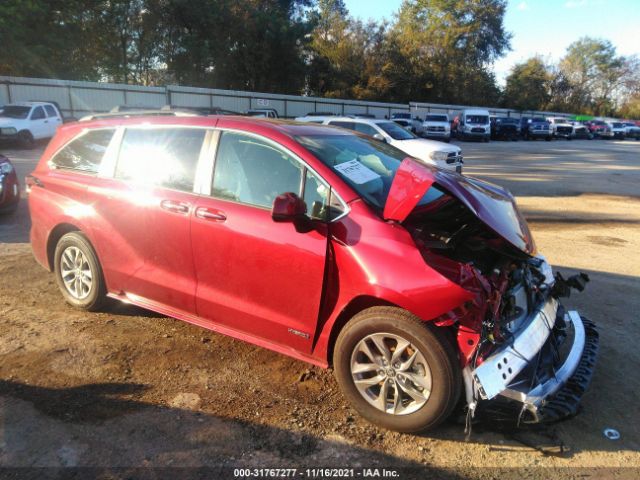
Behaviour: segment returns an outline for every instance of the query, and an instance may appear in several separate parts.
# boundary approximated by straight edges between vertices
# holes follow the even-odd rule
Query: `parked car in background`
[[[0,140],[17,140],[24,148],[32,148],[36,140],[51,138],[55,133],[58,127],[63,124],[62,115],[54,104],[47,102],[20,102],[3,106],[0,110]]]
[[[519,134],[519,120],[512,117],[491,117],[491,139],[499,139],[517,141]]]
[[[69,116],[65,115],[63,110],[59,104],[58,102],[50,100],[29,100],[32,102],[40,102],[40,101],[54,105],[58,112],[61,114],[63,123],[68,123],[79,120],[77,118],[73,116]]]
[[[423,135],[425,138],[449,142],[451,138],[451,127],[448,115],[446,114],[438,114],[430,113],[425,116],[423,124]]]
[[[8,158],[0,153],[0,214],[6,214],[14,212],[17,208],[20,197],[20,187],[15,168]]]
[[[572,138],[577,139],[586,139],[590,140],[594,138],[594,136],[589,130],[587,126],[578,121],[573,121],[569,123],[571,123],[573,127]]]
[[[575,311],[566,311],[559,301],[573,286],[582,290],[587,275],[564,279],[538,254],[529,228],[512,195],[501,187],[426,165],[385,143],[341,129],[289,122],[268,122],[247,117],[159,116],[152,117],[104,118],[62,126],[28,179],[32,250],[37,261],[52,272],[64,300],[76,309],[100,310],[107,297],[127,302],[333,370],[344,396],[363,417],[382,427],[408,433],[437,427],[463,404],[472,413],[484,411],[513,424],[553,422],[576,414],[595,367],[599,336],[593,324]],[[224,378],[214,376],[211,381],[225,388]]]
[[[638,140],[640,140],[640,126],[636,125],[634,122],[630,121],[624,121],[623,124],[624,124],[625,132],[625,138],[632,138]]]
[[[594,138],[603,138],[608,136],[609,131],[609,127],[605,121],[599,120],[594,120],[583,123],[588,127],[589,131],[593,134]]]
[[[610,121],[606,122],[608,129],[603,135],[602,133],[603,138],[612,139],[625,139],[626,130],[625,125],[621,122],[614,121]]]
[[[343,128],[364,134],[393,146],[408,155],[426,163],[461,173],[463,166],[463,157],[460,147],[439,142],[420,138],[411,132],[392,121],[380,119],[362,119],[347,117],[328,117],[322,122],[325,125]]]
[[[487,142],[490,140],[490,136],[491,128],[488,110],[478,109],[468,109],[462,111],[454,120],[453,128],[455,132],[456,137],[462,140],[468,140],[475,139]]]
[[[275,119],[280,118],[276,109],[270,108],[264,108],[262,109],[251,109],[247,111],[247,115],[250,116],[262,118],[271,118]]]
[[[573,127],[572,123],[567,119],[563,117],[548,117],[547,119],[551,126],[552,136],[556,138],[564,138],[568,140],[572,140]]]
[[[543,139],[550,142],[552,138],[552,133],[550,123],[545,119],[541,117],[535,117],[531,118],[527,117],[522,117],[520,120],[520,135],[525,140],[530,140]]]
[[[405,120],[411,123],[410,131],[416,135],[420,136],[424,133],[424,129],[422,120],[418,117],[412,117],[410,113],[393,113],[391,116],[391,120]]]

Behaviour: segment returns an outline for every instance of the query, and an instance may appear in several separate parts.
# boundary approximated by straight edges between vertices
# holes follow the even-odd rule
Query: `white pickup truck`
[[[0,140],[5,139],[10,139],[17,140],[23,147],[32,148],[36,140],[53,137],[57,129],[63,122],[63,117],[55,104],[47,102],[20,102],[6,105],[0,108]]]
[[[446,142],[449,142],[451,137],[451,129],[448,115],[440,113],[430,113],[425,116],[423,124],[423,131],[422,136],[430,139],[439,140]]]

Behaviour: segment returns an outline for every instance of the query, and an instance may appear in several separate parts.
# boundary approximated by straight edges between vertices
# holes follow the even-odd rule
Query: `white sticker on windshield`
[[[357,160],[353,160],[336,165],[333,167],[353,182],[357,184],[363,184],[376,179],[380,178],[380,176]]]

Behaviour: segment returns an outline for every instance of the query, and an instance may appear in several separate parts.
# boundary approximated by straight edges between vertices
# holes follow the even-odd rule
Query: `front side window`
[[[51,164],[57,168],[76,170],[88,173],[97,173],[105,153],[115,131],[114,129],[102,129],[100,130],[92,130],[72,141],[56,154],[51,161]]]
[[[42,107],[38,106],[33,111],[31,115],[31,120],[37,120],[44,119],[45,117],[45,113]]]
[[[153,129],[131,128],[126,130],[121,146],[115,174],[116,178],[188,192],[193,191],[196,170],[206,131],[198,128],[157,128]]]
[[[220,139],[215,163],[212,190],[212,196],[233,201],[266,208],[271,208],[274,200],[278,195],[288,192],[300,194],[304,168],[298,161],[280,149],[267,142],[249,135],[232,132],[223,132]],[[313,188],[312,184],[309,189],[310,195]],[[309,198],[313,201],[318,199],[314,197]]]

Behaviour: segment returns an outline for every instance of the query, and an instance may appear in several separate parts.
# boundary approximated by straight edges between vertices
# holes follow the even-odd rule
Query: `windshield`
[[[427,115],[424,121],[441,122],[448,122],[448,117],[445,115]]]
[[[532,123],[549,123],[543,118],[536,117],[531,120]]]
[[[614,122],[611,124],[613,128],[622,128],[625,126],[621,123],[617,122]]]
[[[489,120],[488,116],[478,115],[467,115],[466,117],[466,121],[467,123],[476,124],[487,124]]]
[[[26,119],[32,107],[22,106],[10,105],[3,107],[0,111],[0,116],[5,117],[19,119]]]
[[[377,124],[381,129],[395,140],[405,140],[417,138],[414,134],[401,127],[397,124],[393,122],[382,122]]]
[[[394,113],[392,116],[392,118],[397,119],[411,119],[411,114],[409,113]]]
[[[517,119],[508,117],[498,117],[497,119],[496,117],[496,122],[499,123],[511,124],[515,124],[517,123]]]
[[[370,138],[354,135],[315,135],[313,136],[295,136],[296,140],[327,166],[331,168],[369,204],[380,211],[384,208],[393,180],[402,161],[407,157],[405,153],[389,145]],[[431,191],[429,199],[434,195]],[[426,201],[426,196],[420,203]]]

